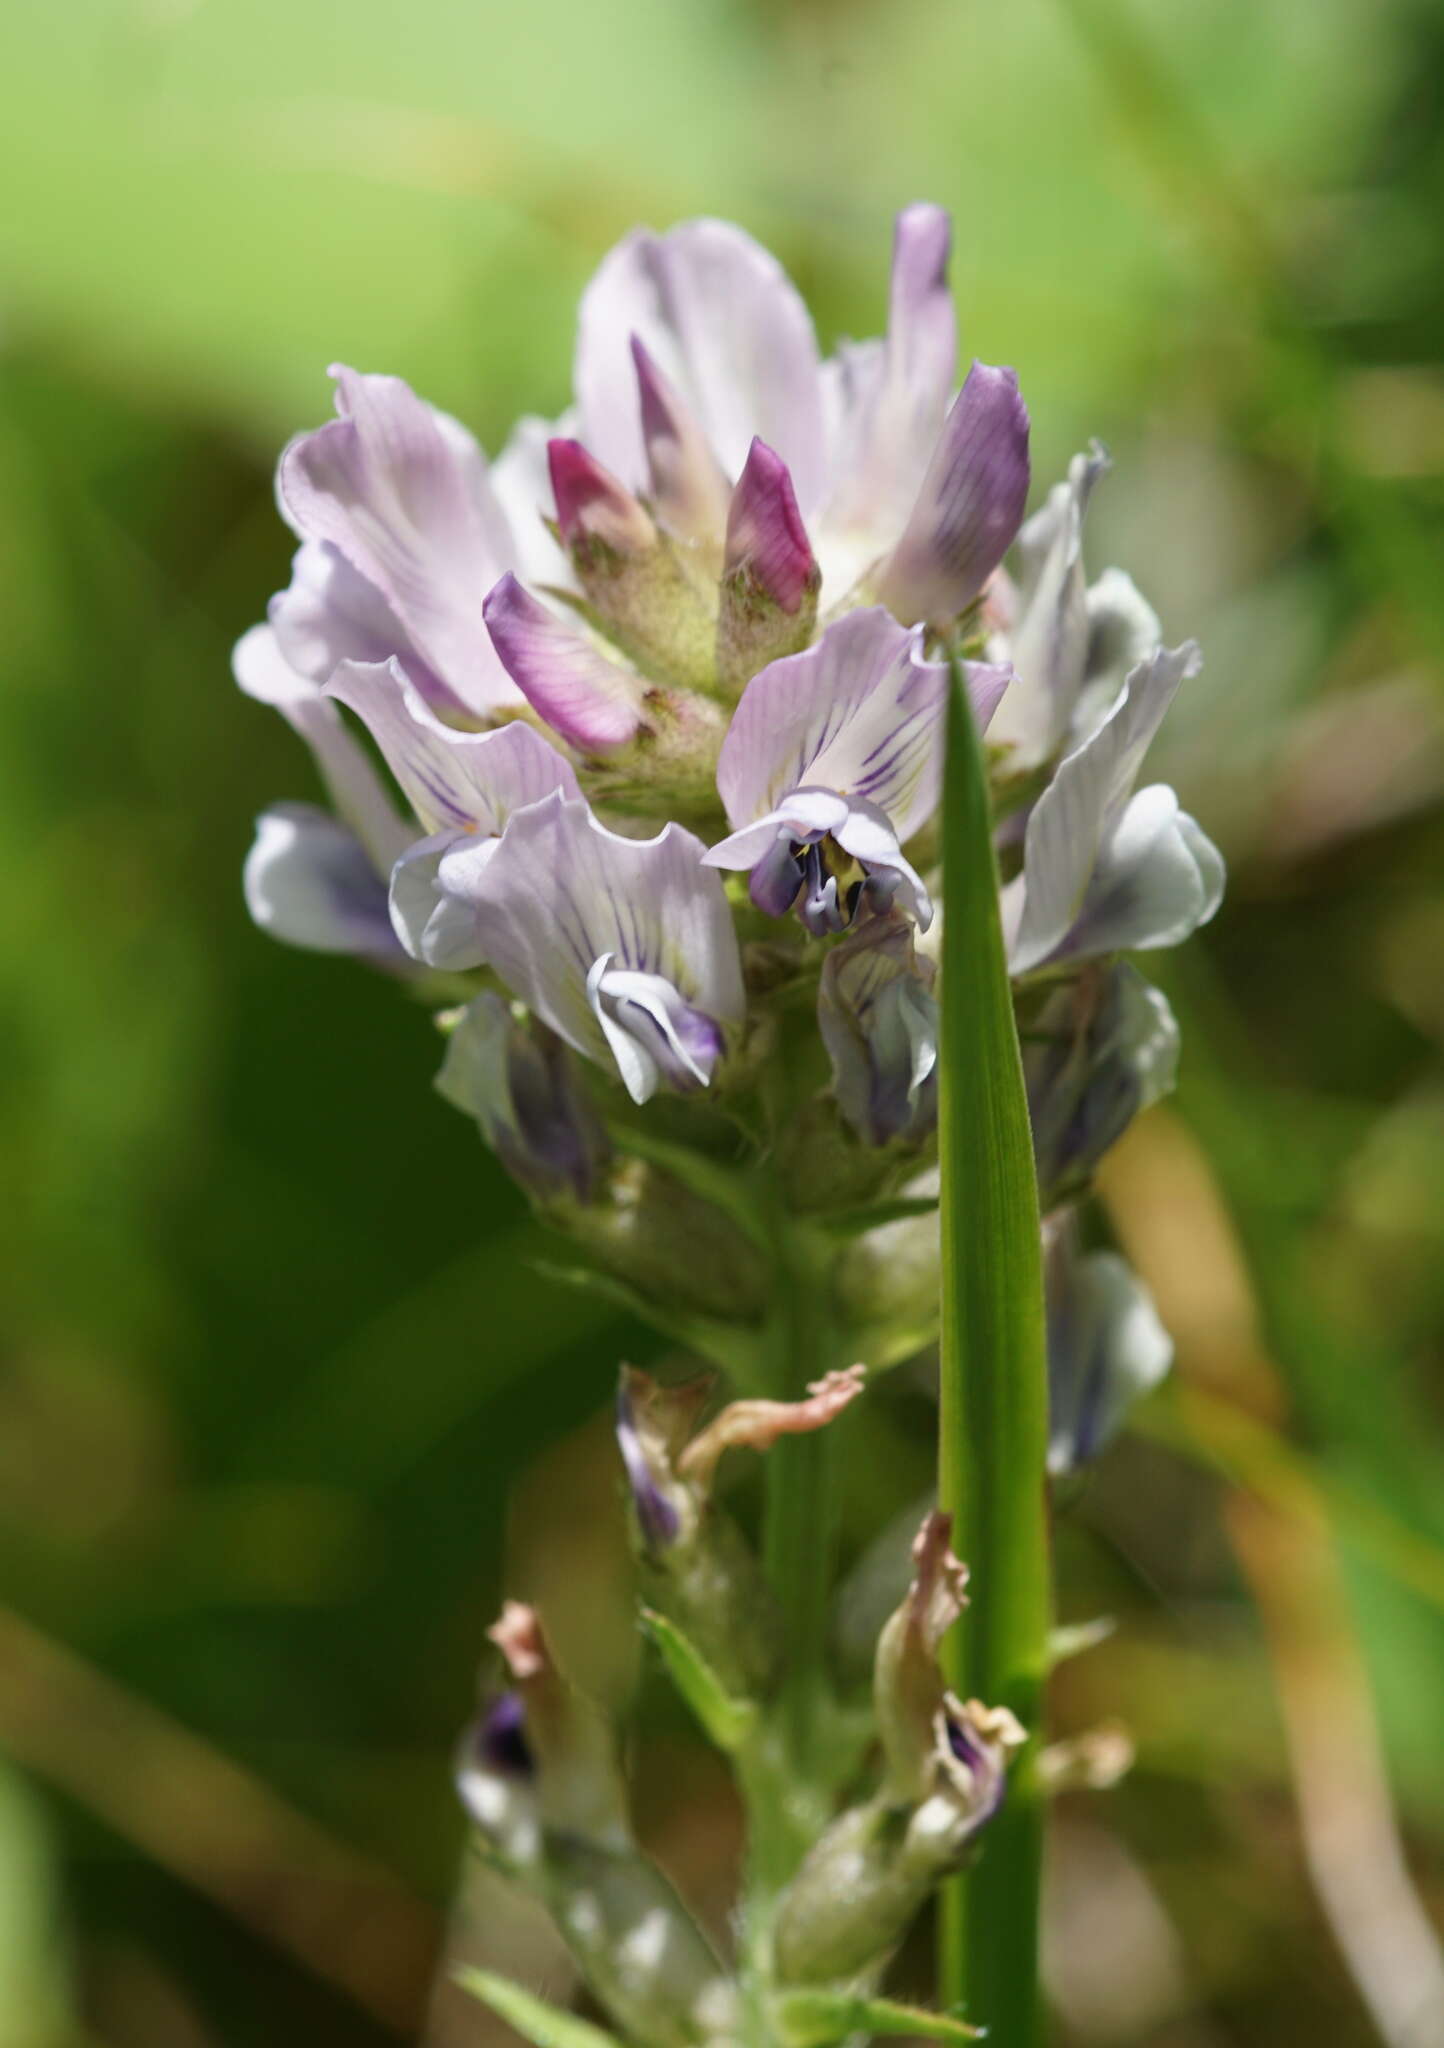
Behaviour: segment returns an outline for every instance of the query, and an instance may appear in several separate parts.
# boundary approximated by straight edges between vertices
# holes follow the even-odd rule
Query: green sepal
[[[772,2010],[779,2039],[788,2048],[822,2048],[858,2032],[883,2037],[902,2036],[948,2042],[972,2041],[982,2038],[983,2030],[950,2016],[892,2000],[862,1996],[844,1990],[806,1989],[789,1992],[778,1998]]]
[[[639,1611],[640,1626],[659,1652],[672,1681],[711,1740],[725,1753],[735,1753],[753,1730],[757,1712],[752,1703],[732,1696],[708,1661],[675,1623],[655,1609],[643,1606]]]
[[[454,1973],[454,1982],[488,2007],[535,2048],[627,2048],[620,2038],[554,2006],[500,1975],[465,1965]]]

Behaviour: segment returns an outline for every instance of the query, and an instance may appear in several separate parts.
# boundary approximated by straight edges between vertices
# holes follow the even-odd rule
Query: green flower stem
[[[1031,1738],[1012,1774],[1004,1809],[983,1833],[977,1871],[947,1886],[941,1913],[939,2004],[965,2006],[1001,2048],[1032,2048],[1039,2035],[1037,1956],[1042,1817],[1033,1768],[1042,1711],[1050,1609],[1045,1480],[1047,1396],[1039,1214],[1030,1128],[1001,927],[983,748],[955,669],[950,705],[943,819],[945,927],[940,1065],[942,1283],[939,1500],[954,1516],[954,1546],[971,1566],[970,1608],[942,1646],[950,1683],[963,1694],[1012,1708]]]

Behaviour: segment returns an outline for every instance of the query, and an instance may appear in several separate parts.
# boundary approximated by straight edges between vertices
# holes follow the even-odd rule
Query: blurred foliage
[[[1115,451],[1089,557],[1122,562],[1209,659],[1158,763],[1231,857],[1230,901],[1166,977],[1185,1029],[1184,1086],[1114,1160],[1107,1211],[1180,1337],[1180,1376],[1078,1501],[1059,1538],[1065,1619],[1117,1613],[1118,1632],[1059,1676],[1061,1725],[1124,1713],[1142,1760],[1121,1792],[1059,1810],[1049,1967],[1069,2041],[1183,2047],[1408,2039],[1398,2007],[1431,1967],[1373,1763],[1377,1721],[1413,1876],[1437,1923],[1444,1901],[1444,1501],[1439,1334],[1444,1322],[1444,362],[1444,15],[1425,0],[1022,0],[992,11],[935,0],[561,0],[528,9],[372,0],[11,0],[0,19],[0,869],[4,1368],[0,1376],[0,1742],[26,1770],[0,1783],[0,2048],[367,2043],[412,2035],[461,1840],[446,1773],[511,1528],[509,1582],[547,1597],[578,1666],[617,1695],[636,1679],[610,1474],[597,1424],[617,1358],[650,1340],[534,1275],[522,1207],[465,1124],[429,1092],[437,1047],[426,1014],[357,969],[275,949],[245,924],[237,876],[253,812],[308,785],[294,740],[227,683],[228,646],[287,574],[268,473],[280,437],[324,414],[329,360],[400,371],[497,445],[514,415],[562,402],[577,290],[632,220],[729,213],[776,246],[810,295],[825,339],[880,326],[890,212],[918,195],[953,206],[966,347],[1020,368],[1043,480],[1092,432]],[[713,1765],[649,1692],[638,1801],[684,1883],[721,1911],[736,1831]],[[927,1405],[901,1381],[856,1446],[847,1525],[854,1545],[926,1484]],[[565,1986],[536,1929],[486,1899],[481,1948]],[[502,2038],[443,2000],[435,2041]]]

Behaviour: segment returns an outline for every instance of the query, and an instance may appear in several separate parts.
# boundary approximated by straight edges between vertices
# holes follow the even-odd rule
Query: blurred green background
[[[824,342],[881,326],[891,211],[918,196],[952,206],[965,348],[1020,368],[1043,482],[1094,432],[1118,463],[1089,520],[1092,565],[1119,560],[1208,658],[1158,763],[1230,857],[1226,910],[1165,975],[1186,1032],[1183,1088],[1124,1145],[1105,1178],[1110,1226],[1146,1273],[1179,1340],[1180,1373],[1075,1504],[1058,1542],[1064,1618],[1116,1613],[1119,1633],[1062,1673],[1059,1721],[1128,1720],[1141,1762],[1121,1791],[1059,1806],[1047,1965],[1065,2042],[1180,2048],[1438,2043],[1444,1894],[1444,1491],[1439,1340],[1444,1304],[1444,11],[1420,0],[1014,0],[1004,9],[924,0],[470,0],[10,0],[0,20],[0,1008],[4,1109],[0,1423],[0,2048],[190,2048],[504,2039],[428,1985],[461,1849],[447,1766],[501,1582],[549,1598],[578,1668],[620,1698],[635,1678],[611,1477],[598,1424],[619,1355],[652,1356],[651,1339],[532,1275],[524,1210],[467,1125],[430,1092],[438,1051],[426,1014],[359,969],[277,949],[247,925],[238,874],[256,809],[312,790],[302,750],[228,681],[228,647],[288,572],[269,476],[281,438],[329,411],[328,362],[399,371],[497,448],[518,411],[560,409],[580,286],[629,224],[719,211],[773,244],[810,296]],[[713,1768],[648,1692],[639,1797],[676,1869],[720,1900],[736,1828]],[[900,1383],[848,1493],[853,1543],[926,1483],[926,1404]],[[534,1929],[483,1903],[450,1936],[566,1988]]]

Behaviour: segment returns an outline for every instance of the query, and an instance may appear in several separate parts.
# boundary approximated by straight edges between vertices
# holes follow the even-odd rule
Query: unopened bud
[[[1034,1012],[1022,1017],[1023,1058],[1041,1197],[1045,1211],[1085,1185],[1104,1153],[1116,1142],[1133,1117],[1175,1086],[1179,1046],[1178,1029],[1166,999],[1126,962],[1106,967],[1090,967],[1064,986],[1048,991]]]
[[[818,1025],[832,1065],[834,1090],[843,1115],[864,1144],[880,1147],[898,1139],[915,1141],[927,1135],[936,1123],[938,1015],[932,989],[933,963],[916,955],[913,924],[899,913],[870,919],[827,955],[819,983]]]
[[[509,1172],[537,1202],[550,1205],[590,1202],[597,1190],[609,1150],[604,1126],[586,1095],[577,1061],[565,1045],[536,1019],[522,1019],[498,995],[487,990],[464,1009],[450,1031],[436,1087],[451,1103],[476,1119],[483,1136]]]
[[[684,570],[671,543],[638,500],[575,440],[552,440],[548,453],[560,538],[588,600],[609,638],[647,673],[688,688],[710,688],[713,683],[713,618],[694,580]]]
[[[884,1755],[884,1781],[874,1798],[840,1815],[811,1851],[784,1898],[777,1923],[778,1975],[783,1982],[847,1981],[884,1960],[935,1886],[965,1860],[975,1836],[997,1812],[1005,1792],[1008,1759],[1025,1737],[1009,1710],[958,1700],[946,1691],[937,1653],[940,1639],[962,1611],[966,1570],[949,1548],[950,1518],[936,1513],[927,1516],[913,1548],[914,1576],[903,1602],[881,1632],[874,1673],[875,1708]]]
[[[534,1609],[511,1601],[490,1633],[505,1659],[511,1683],[468,1733],[459,1762],[458,1787],[487,1853],[545,1903],[594,1994],[628,2036],[648,2048],[687,2048],[725,2032],[733,2020],[733,1992],[711,1947],[662,1873],[640,1853],[631,1837],[611,1730],[599,1709],[572,1687],[556,1665]]]
[[[1106,1251],[1082,1254],[1072,1213],[1048,1220],[1044,1230],[1044,1269],[1047,1318],[1050,1417],[1048,1467],[1055,1476],[1069,1472],[1095,1458],[1116,1433],[1132,1404],[1167,1375],[1174,1348],[1148,1293],[1120,1256]]]
[[[754,674],[773,661],[808,645],[816,621],[821,575],[804,526],[786,463],[760,440],[754,439],[729,507],[716,643],[718,680],[726,695],[737,696]]]

